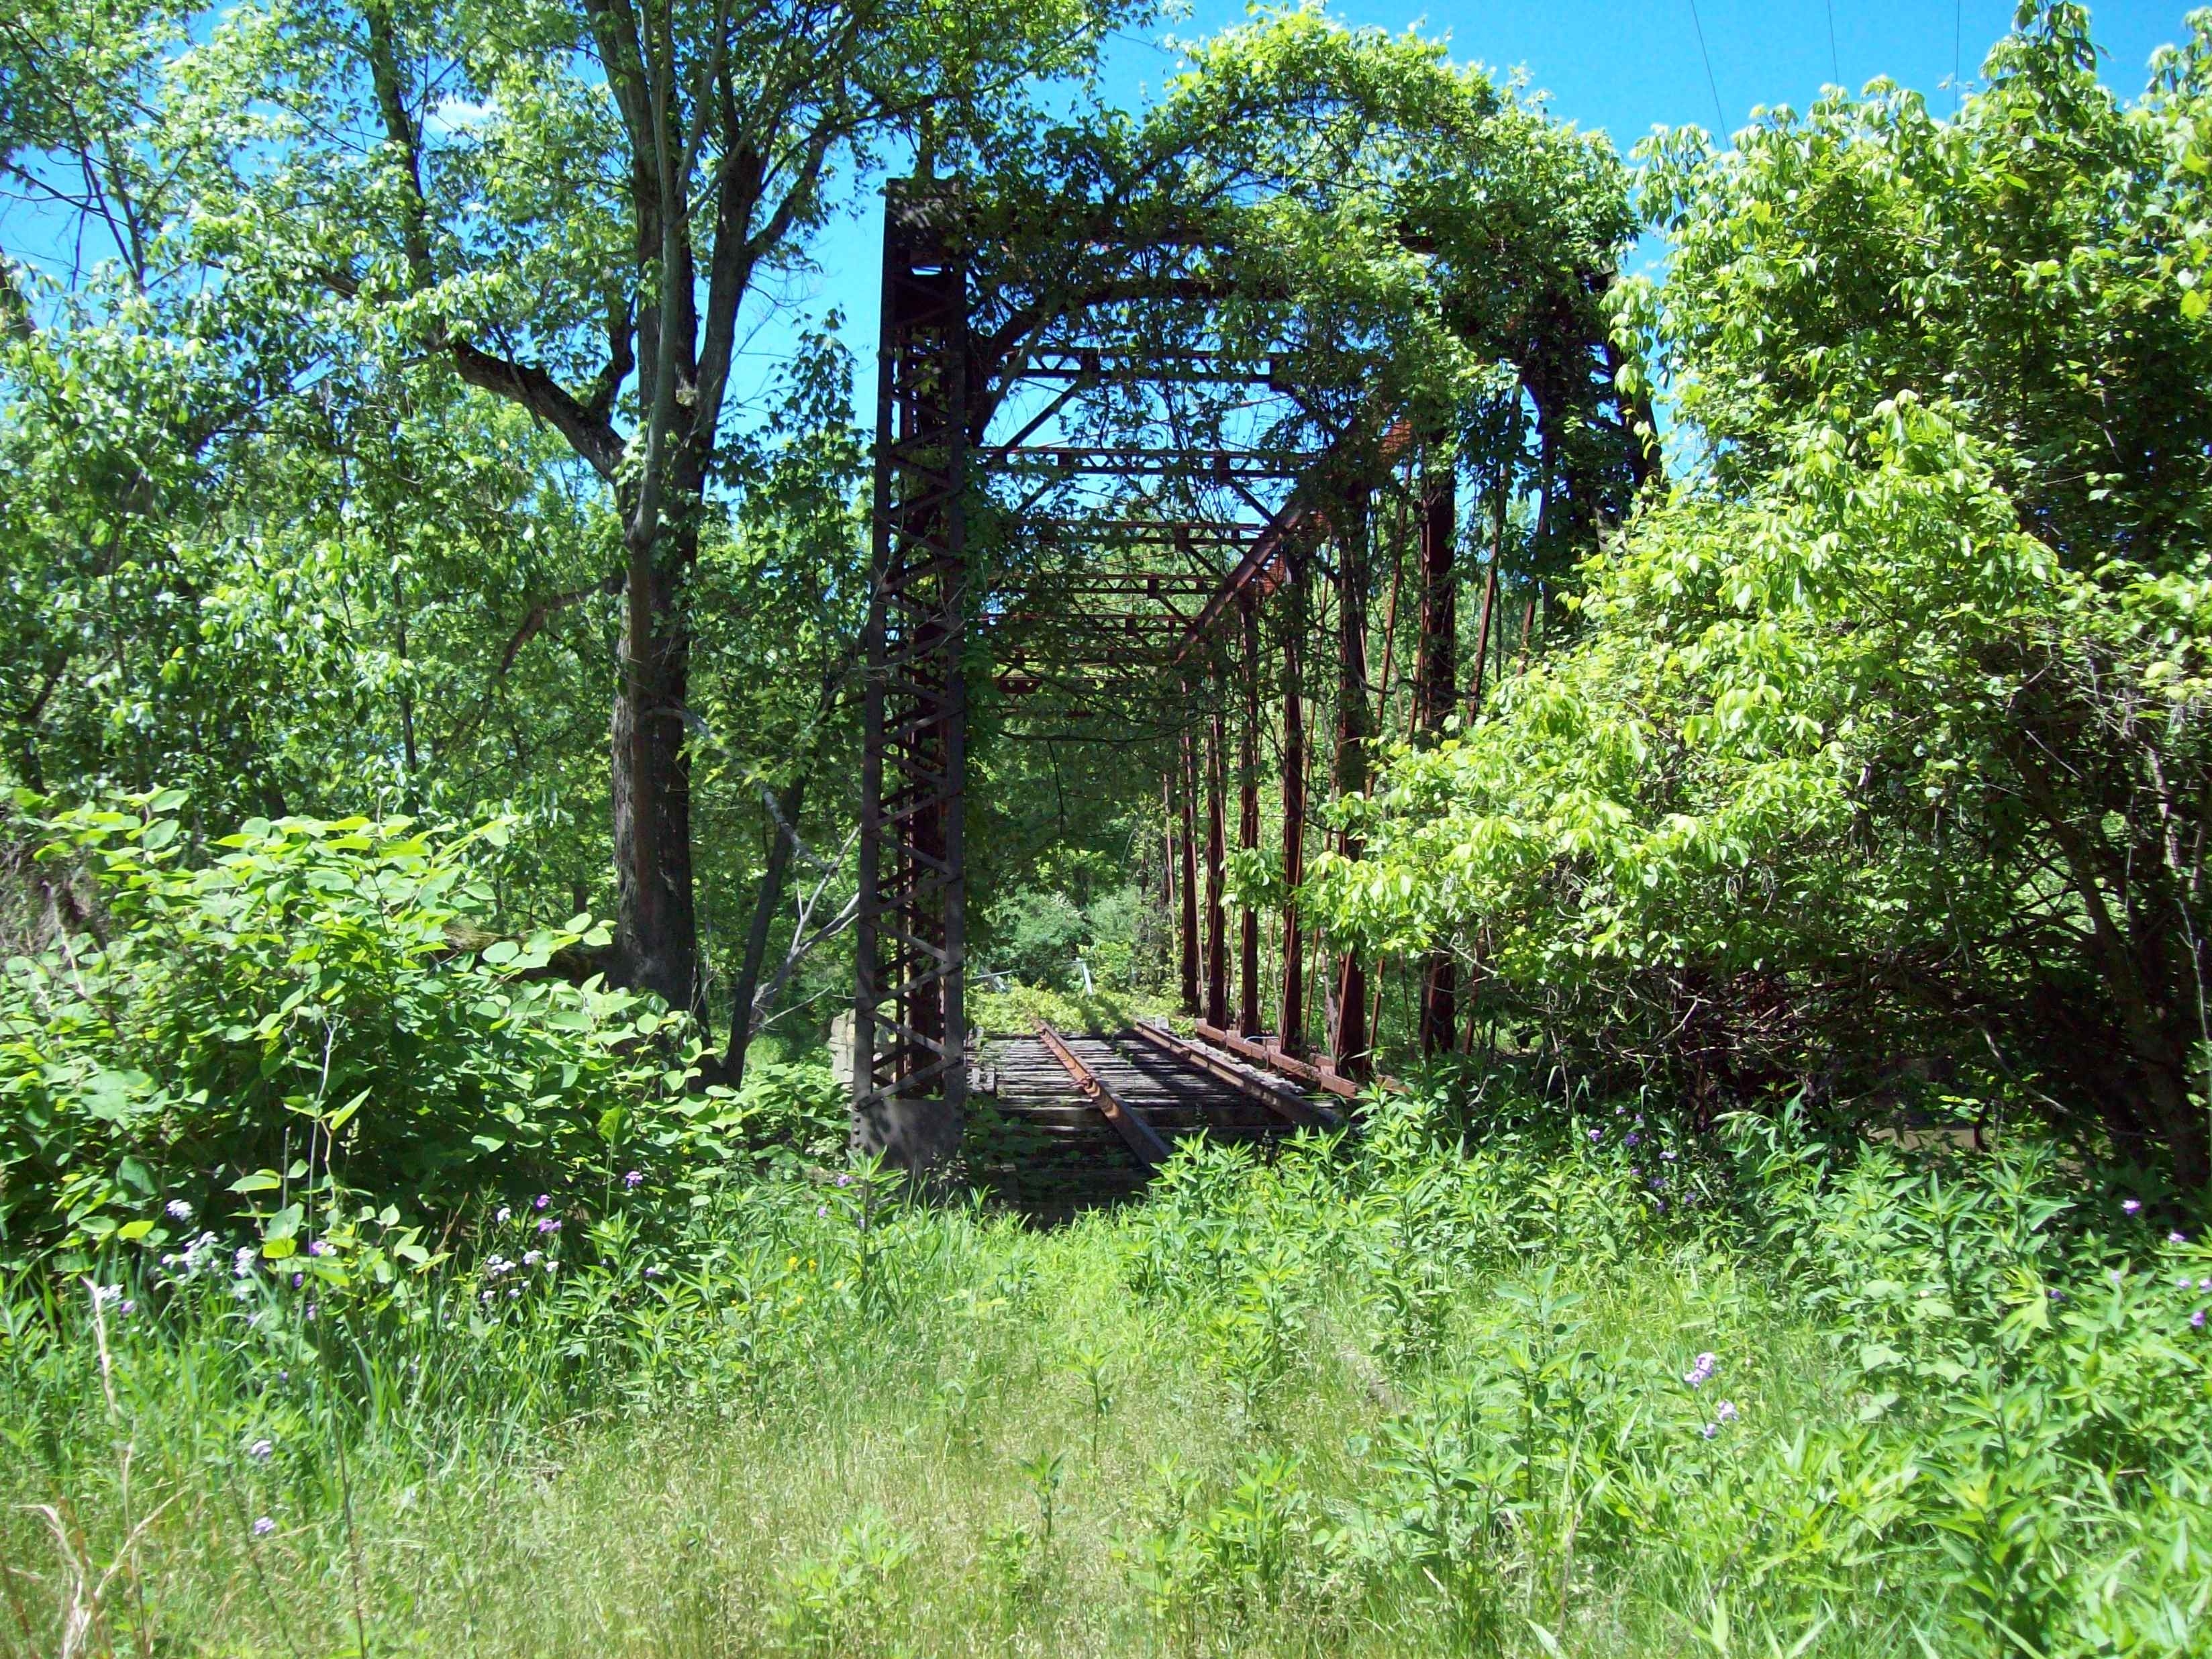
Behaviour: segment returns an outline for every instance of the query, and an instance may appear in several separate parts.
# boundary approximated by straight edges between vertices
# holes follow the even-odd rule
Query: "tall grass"
[[[2210,1340],[2191,1321],[2212,1298],[2212,1255],[2025,1145],[1989,1158],[1832,1146],[1787,1126],[1698,1143],[1624,1110],[1540,1130],[1496,1121],[1464,1146],[1440,1108],[1413,1102],[1372,1122],[1360,1143],[1304,1143],[1267,1168],[1221,1148],[1184,1153],[1145,1205],[1040,1233],[972,1206],[909,1206],[866,1174],[769,1179],[699,1204],[647,1182],[591,1213],[521,1208],[426,1266],[375,1274],[307,1255],[291,1275],[204,1249],[191,1261],[11,1286],[0,1354],[4,1640],[25,1654],[618,1654],[2187,1653],[2212,1643]]]

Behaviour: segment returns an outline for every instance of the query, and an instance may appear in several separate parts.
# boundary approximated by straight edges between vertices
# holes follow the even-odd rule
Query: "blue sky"
[[[1410,26],[1448,41],[1455,59],[1479,61],[1495,70],[1522,69],[1557,117],[1609,135],[1624,151],[1657,125],[1692,123],[1716,127],[1716,100],[1731,131],[1757,106],[1808,106],[1823,84],[1838,79],[1854,90],[1880,75],[1923,92],[1939,111],[1949,107],[1954,66],[1971,82],[1986,51],[2011,25],[2013,0],[1465,0],[1429,7],[1340,0],[1328,12],[1343,21],[1401,31]],[[765,325],[751,343],[756,368],[768,369],[797,319],[836,307],[857,361],[856,414],[872,419],[879,217],[873,202],[827,229],[816,248],[822,273],[793,286],[794,307]],[[1157,94],[1177,66],[1173,40],[1197,40],[1246,20],[1242,1],[1193,0],[1187,15],[1153,30],[1117,37],[1106,63],[1105,89],[1115,100],[1134,107]],[[2185,0],[2110,0],[2092,9],[2094,33],[2106,54],[2104,78],[2124,97],[2141,92],[2154,49],[2184,34]],[[1655,258],[1664,251],[1649,244],[1640,258]]]

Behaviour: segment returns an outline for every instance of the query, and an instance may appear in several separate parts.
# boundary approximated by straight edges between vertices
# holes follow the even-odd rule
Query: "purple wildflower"
[[[2190,1322],[2192,1328],[2200,1330],[2205,1328],[2207,1318],[2205,1310],[2200,1309],[2192,1314]]]
[[[1684,1374],[1684,1382],[1692,1388],[1698,1388],[1712,1376],[1717,1366],[1717,1356],[1709,1351],[1697,1356],[1691,1370]]]
[[[2168,1237],[2168,1243],[2175,1245],[2185,1245],[2188,1242],[2186,1236],[2182,1232],[2177,1230],[2170,1231]]]
[[[826,1206],[817,1206],[817,1218],[826,1218],[828,1214]]]
[[[642,1184],[644,1178],[641,1171],[633,1170],[627,1172],[623,1178],[624,1186],[628,1188],[634,1189]]]
[[[1723,1423],[1734,1420],[1738,1416],[1738,1411],[1732,1402],[1723,1400],[1717,1403],[1715,1414],[1717,1420]]]
[[[1602,1132],[1601,1128],[1593,1127],[1588,1133],[1589,1139],[1593,1143],[1596,1143],[1601,1139]]]
[[[534,1201],[534,1209],[542,1212],[550,1207],[550,1195],[544,1194],[540,1194]]]
[[[2130,1198],[2123,1201],[2121,1207],[2124,1212],[2131,1217],[2138,1213],[2142,1206],[2140,1200]]]
[[[1718,1424],[1709,1422],[1704,1425],[1701,1431],[1702,1435],[1706,1440],[1711,1440],[1716,1437],[1718,1432]]]
[[[252,1528],[252,1535],[257,1538],[265,1536],[275,1530],[276,1523],[271,1517],[264,1516],[254,1520]]]
[[[293,1288],[301,1288],[304,1282],[304,1276],[303,1273],[295,1272],[291,1275],[290,1283]]]
[[[170,1200],[165,1207],[167,1212],[172,1218],[180,1222],[190,1221],[193,1212],[191,1204],[180,1198]]]
[[[550,1235],[558,1231],[562,1224],[559,1219],[548,1217],[540,1219],[537,1224],[537,1231],[541,1235]]]
[[[495,1223],[503,1224],[511,1219],[514,1212],[510,1206],[501,1205],[495,1213]]]
[[[258,1462],[266,1462],[273,1454],[273,1442],[265,1437],[256,1440],[247,1449],[248,1455]]]
[[[842,1188],[851,1186],[853,1180],[852,1176],[848,1173],[842,1173],[837,1176],[836,1184]]]
[[[331,1254],[331,1247],[325,1240],[317,1239],[310,1241],[307,1248],[308,1255],[315,1257],[320,1257]]]
[[[1624,1144],[1631,1148],[1639,1145],[1642,1138],[1640,1134],[1632,1131],[1626,1135]]]
[[[307,1320],[312,1321],[317,1317],[319,1313],[319,1304],[310,1301],[305,1305],[304,1315]]]

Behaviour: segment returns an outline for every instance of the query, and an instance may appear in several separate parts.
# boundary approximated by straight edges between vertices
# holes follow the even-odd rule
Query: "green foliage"
[[[434,836],[406,820],[252,820],[191,858],[173,791],[48,818],[43,860],[84,864],[100,901],[92,929],[9,963],[0,1011],[0,1222],[16,1266],[58,1247],[66,1263],[113,1238],[153,1249],[198,1226],[252,1218],[268,1256],[289,1255],[351,1207],[349,1194],[433,1212],[501,1191],[513,1197],[610,1180],[649,1137],[672,1019],[636,997],[549,975],[551,960],[601,937],[589,915],[518,939],[470,938],[491,899],[473,861],[509,834],[497,820],[465,835]]]
[[[2086,9],[2066,0],[2033,0],[2019,8],[2022,27],[1991,51],[1978,92],[1948,121],[1934,116],[1919,95],[1878,81],[1863,97],[1826,96],[1803,116],[1777,109],[1746,130],[1722,155],[1692,129],[1654,139],[1640,184],[1646,213],[1674,245],[1665,284],[1626,284],[1624,312],[1724,476],[1751,481],[1783,461],[1792,430],[1808,417],[1847,422],[1901,390],[1960,404],[2027,527],[2084,572],[2116,560],[2166,569],[2192,569],[2208,521],[2212,428],[2200,392],[2212,369],[2212,338],[2197,290],[2207,202],[2202,131],[2212,88],[2212,27],[2197,13],[2181,47],[2160,52],[2148,94],[2129,106],[2100,85]]]
[[[1717,1651],[2193,1653],[2212,1620],[2212,1254],[2111,1180],[2025,1138],[1986,1154],[1863,1146],[1820,1136],[1801,1114],[1733,1121],[1717,1139],[1623,1103],[1571,1121],[1501,1097],[1476,1112],[1421,1094],[1382,1108],[1360,1143],[1304,1142],[1267,1166],[1222,1148],[1187,1150],[1151,1205],[1042,1235],[967,1207],[919,1207],[869,1170],[757,1170],[696,1194],[648,1181],[480,1223],[474,1251],[380,1280],[350,1255],[244,1267],[116,1256],[108,1282],[15,1285],[0,1332],[0,1404],[9,1437],[0,1544],[18,1564],[55,1549],[20,1504],[67,1502],[86,1559],[127,1559],[102,1612],[118,1631],[135,1583],[161,1636],[349,1640],[352,1599],[298,1566],[360,1553],[369,1637],[465,1629],[550,1653],[590,1651],[611,1617],[669,1641],[839,1651],[1027,1650],[1056,1628],[1064,1650],[1676,1652],[1687,1629]],[[1441,1279],[1422,1341],[1407,1345],[1391,1279],[1411,1254]],[[424,1482],[426,1457],[470,1478]]]
[[[1341,806],[1365,836],[1365,860],[1317,860],[1309,895],[1335,928],[1386,949],[1456,948],[1492,1014],[1626,1080],[1662,1080],[1716,1105],[1805,1081],[1847,1101],[1875,1095],[1901,1060],[2051,1112],[2192,1188],[2212,1178],[2206,1114],[2203,822],[2206,796],[2204,551],[2203,329],[2173,286],[2203,190],[2185,162],[2209,36],[2167,63],[2159,94],[2125,111],[2094,86],[2077,13],[2051,5],[1991,58],[1992,85],[1948,124],[1888,91],[1771,117],[1725,158],[1681,136],[1658,146],[1645,184],[1680,241],[1670,280],[1624,302],[1713,454],[1584,565],[1573,641],[1499,691],[1459,741],[1399,760],[1375,799]]]

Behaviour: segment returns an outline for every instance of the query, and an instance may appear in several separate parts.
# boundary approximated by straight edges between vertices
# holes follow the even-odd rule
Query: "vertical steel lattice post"
[[[963,820],[967,702],[962,662],[967,576],[962,502],[966,471],[969,350],[967,276],[956,186],[931,179],[892,180],[886,192],[870,601],[865,637],[866,670],[858,911],[854,1130],[855,1145],[912,1170],[947,1160],[958,1147],[966,1089]]]

